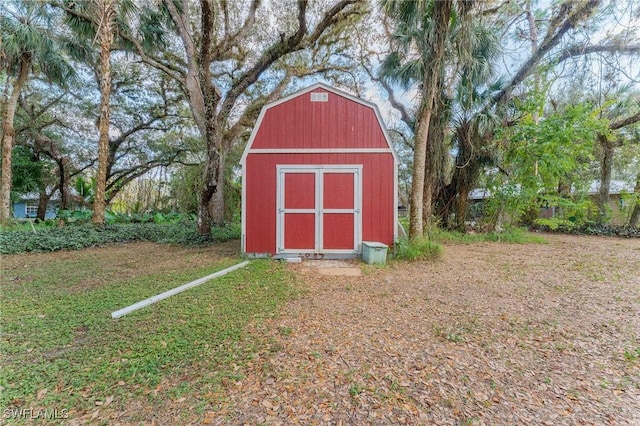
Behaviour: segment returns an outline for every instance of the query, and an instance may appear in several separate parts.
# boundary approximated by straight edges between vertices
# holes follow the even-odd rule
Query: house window
[[[36,204],[26,204],[25,209],[25,213],[26,217],[37,217],[38,209],[38,205]]]

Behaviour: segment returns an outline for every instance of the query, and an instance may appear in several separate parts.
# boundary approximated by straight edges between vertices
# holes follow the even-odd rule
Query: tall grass
[[[410,240],[402,238],[396,243],[394,249],[394,257],[397,259],[414,261],[417,260],[433,260],[439,258],[443,252],[442,246],[434,241],[424,238],[419,238]]]
[[[468,244],[482,242],[502,242],[518,244],[526,244],[530,243],[541,244],[545,244],[548,242],[543,237],[527,231],[526,229],[513,227],[501,231],[497,231],[486,233],[465,233],[454,231],[449,231],[438,228],[432,232],[432,239],[438,242]]]

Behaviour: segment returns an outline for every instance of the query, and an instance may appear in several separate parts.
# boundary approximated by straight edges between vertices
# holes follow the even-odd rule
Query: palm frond
[[[2,51],[1,55],[4,59],[10,72],[15,72],[16,65],[24,58],[28,58],[31,65],[44,74],[50,80],[62,83],[74,75],[73,67],[69,64],[68,59],[60,48],[59,41],[60,34],[56,26],[60,17],[45,3],[26,1],[14,1],[4,6],[6,10],[0,16],[0,28],[3,34]]]

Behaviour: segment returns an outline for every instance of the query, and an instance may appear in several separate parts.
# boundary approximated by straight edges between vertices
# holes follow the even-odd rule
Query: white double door
[[[361,214],[362,204],[362,165],[277,165],[277,253],[358,253],[361,244],[362,226]]]

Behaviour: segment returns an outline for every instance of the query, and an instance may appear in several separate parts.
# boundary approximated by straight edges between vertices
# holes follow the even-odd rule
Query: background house
[[[30,192],[32,193],[21,194],[19,199],[13,203],[13,216],[17,219],[34,219],[37,217],[40,195],[35,192]],[[45,215],[45,219],[51,219],[56,218],[60,202],[59,196],[54,195],[48,202]]]

